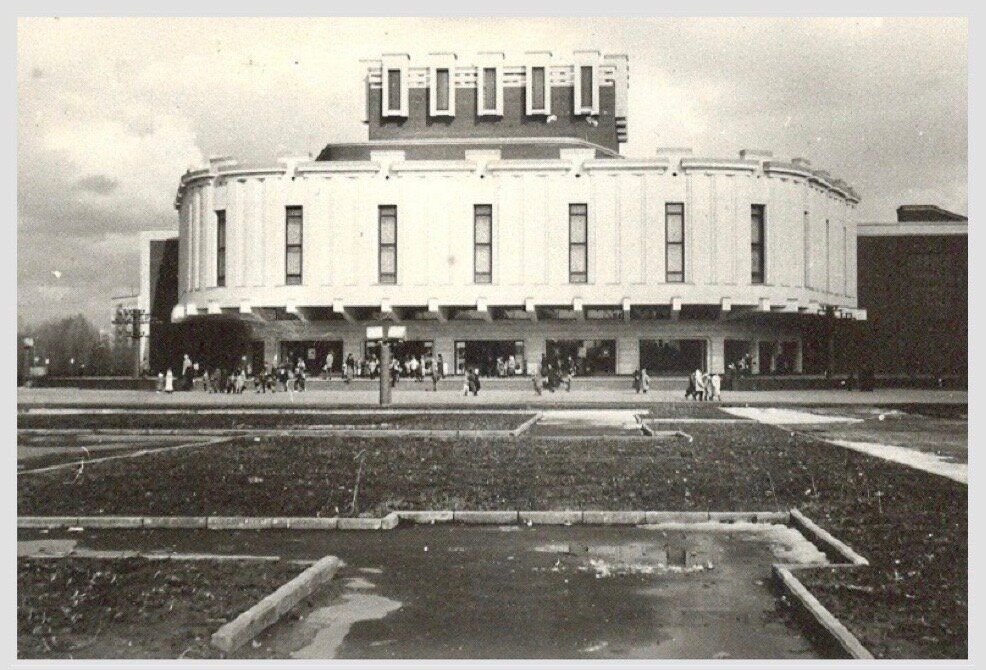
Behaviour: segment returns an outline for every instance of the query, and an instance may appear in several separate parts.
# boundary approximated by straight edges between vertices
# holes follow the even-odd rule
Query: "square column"
[[[714,372],[725,373],[725,338],[721,336],[712,336],[709,341],[708,366],[708,372],[712,373]]]
[[[343,341],[342,364],[344,370],[345,362],[348,356],[352,353],[354,360],[359,361],[364,355],[364,349],[363,345],[365,338],[365,327],[362,332],[345,332],[342,337]]]
[[[264,345],[264,359],[265,365],[270,365],[275,366],[281,363],[279,356],[279,341],[277,337],[266,337],[263,339]]]
[[[442,356],[442,361],[444,368],[445,375],[455,375],[455,362],[454,339],[450,337],[439,337],[437,336],[433,338],[433,355],[437,361],[438,354]]]
[[[526,366],[527,374],[533,374],[535,367],[540,365],[541,359],[546,352],[546,343],[544,337],[539,337],[527,336],[524,340]]]
[[[616,373],[622,375],[632,375],[636,370],[640,363],[639,340],[635,338],[618,338],[616,344]]]

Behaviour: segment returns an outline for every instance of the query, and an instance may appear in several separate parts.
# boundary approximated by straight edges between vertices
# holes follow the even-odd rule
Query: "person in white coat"
[[[166,393],[172,393],[174,390],[174,375],[171,369],[172,368],[168,368],[165,377],[165,385],[164,389]]]

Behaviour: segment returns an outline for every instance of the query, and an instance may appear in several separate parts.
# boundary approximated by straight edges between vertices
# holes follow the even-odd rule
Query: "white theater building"
[[[408,338],[402,353],[440,353],[453,373],[512,354],[520,371],[543,358],[576,357],[582,374],[629,374],[642,365],[653,375],[678,375],[698,367],[719,371],[748,353],[756,371],[802,371],[807,331],[817,328],[827,305],[843,318],[865,318],[856,298],[856,193],[848,185],[800,159],[776,160],[769,152],[748,150],[728,158],[703,158],[685,149],[670,149],[648,157],[625,157],[618,152],[627,135],[628,60],[584,50],[573,54],[433,54],[416,60],[397,53],[366,64],[368,142],[327,146],[317,158],[289,158],[258,166],[221,158],[182,176],[175,203],[179,216],[178,301],[170,316],[193,331],[196,323],[237,320],[250,328],[251,355],[268,363],[302,356],[320,367],[330,350],[337,370],[346,355],[367,356],[366,325],[405,324]],[[223,354],[222,341],[202,342],[202,358]]]

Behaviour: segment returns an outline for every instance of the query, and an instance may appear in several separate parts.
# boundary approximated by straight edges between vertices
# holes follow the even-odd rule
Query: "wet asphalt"
[[[818,658],[820,653],[780,607],[770,577],[772,563],[778,561],[776,539],[762,532],[666,530],[637,527],[534,526],[472,527],[439,525],[405,527],[389,532],[94,530],[73,533],[20,530],[18,540],[73,539],[77,547],[91,549],[278,555],[285,559],[313,559],[335,554],[346,563],[332,582],[235,655],[258,658]]]

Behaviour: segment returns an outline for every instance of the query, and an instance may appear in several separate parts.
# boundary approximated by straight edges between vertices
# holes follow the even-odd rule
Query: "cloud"
[[[118,187],[119,183],[116,179],[109,178],[103,175],[91,175],[80,179],[75,182],[76,188],[81,190],[90,192],[99,195],[107,195],[111,193]]]

